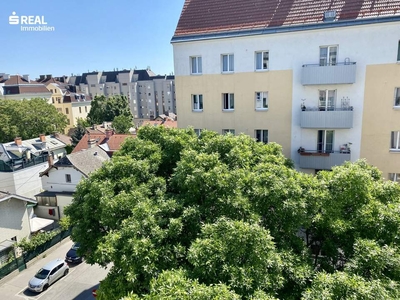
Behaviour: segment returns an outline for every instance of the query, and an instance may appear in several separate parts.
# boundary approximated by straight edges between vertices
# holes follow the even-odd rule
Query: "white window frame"
[[[331,111],[335,110],[336,106],[336,99],[337,91],[335,90],[319,90],[319,98],[318,106],[320,111]]]
[[[222,105],[223,111],[234,111],[234,94],[232,93],[223,93],[222,96]]]
[[[390,146],[390,151],[400,151],[400,131],[391,131]]]
[[[400,183],[400,173],[389,173],[389,177],[388,175],[389,180],[395,182]]]
[[[222,54],[221,57],[221,65],[222,73],[233,73],[234,71],[234,54]]]
[[[192,75],[197,75],[202,74],[202,57],[200,56],[191,56],[190,59],[190,70]]]
[[[268,92],[264,91],[265,92],[255,92],[255,109],[258,111],[263,111],[268,110],[269,107],[268,102]]]
[[[322,66],[333,66],[337,65],[338,61],[338,45],[329,45],[327,46],[320,46],[319,51],[319,65]],[[326,57],[322,56],[322,49],[326,49]]]
[[[333,130],[318,130],[317,135],[317,152],[320,153],[333,153],[334,151],[335,135],[335,131]],[[327,137],[328,133],[332,136],[332,140],[330,141],[328,141]],[[319,135],[321,131],[322,135],[322,140],[319,139]]]
[[[400,64],[400,39],[398,42],[398,47],[397,58],[397,62],[399,62]]]
[[[269,70],[269,51],[256,51],[255,54],[255,70],[258,71],[264,71]]]
[[[235,129],[222,129],[222,134],[225,134],[223,135],[228,134],[230,134],[228,133],[235,135]]]
[[[255,132],[255,138],[257,141],[258,142],[268,143],[268,138],[269,140],[268,134],[268,130],[264,129],[256,129]],[[265,139],[266,136],[266,141]]]
[[[393,106],[396,108],[399,108],[400,110],[400,88],[398,87],[395,88],[394,104]]]
[[[195,132],[197,136],[201,136],[200,135],[203,129],[194,129],[194,133]]]
[[[202,112],[203,110],[203,95],[201,94],[192,94],[192,110],[195,112]]]

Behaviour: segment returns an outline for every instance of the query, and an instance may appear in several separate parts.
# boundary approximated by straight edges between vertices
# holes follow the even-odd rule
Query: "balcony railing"
[[[351,161],[351,156],[350,149],[344,149],[340,151],[336,151],[328,152],[312,150],[305,150],[301,148],[298,150],[300,157],[300,168],[311,169],[327,170],[331,170],[332,167],[342,165],[346,161]]]
[[[328,128],[337,129],[348,129],[353,127],[353,107],[351,106],[349,107],[323,107],[307,108],[303,107],[301,113],[300,125],[302,129],[303,128],[330,129]]]
[[[16,159],[8,161],[9,162],[0,161],[0,172],[12,172],[20,170],[36,165],[43,163],[48,161],[48,155],[42,155],[37,157],[33,157],[33,158],[28,160],[26,159]]]
[[[301,81],[302,85],[311,85],[334,84],[351,84],[355,83],[356,77],[356,63],[347,61],[342,63],[337,63],[333,65],[327,65],[311,64],[303,65],[302,70]]]

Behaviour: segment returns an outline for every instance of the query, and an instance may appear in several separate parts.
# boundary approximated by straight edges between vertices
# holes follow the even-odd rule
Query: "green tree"
[[[129,102],[126,96],[122,95],[116,95],[107,97],[102,95],[100,96],[95,96],[91,103],[91,108],[89,113],[87,117],[88,121],[92,124],[99,124],[105,121],[110,123],[117,116],[122,115],[133,118],[129,106]]]
[[[57,111],[53,105],[47,103],[45,99],[36,98],[29,100],[24,99],[20,101],[12,100],[0,100],[0,142],[7,142],[11,141],[18,136],[24,139],[29,139],[37,137],[41,134],[50,134],[54,132],[63,132],[63,131],[67,125],[67,117],[61,113]]]
[[[72,203],[66,210],[73,228],[72,239],[81,242],[81,249],[88,263],[104,265],[113,264],[107,277],[101,282],[99,293],[103,299],[158,299],[186,299],[189,290],[204,296],[225,299],[274,299],[322,299],[325,294],[327,299],[369,299],[371,295],[379,299],[395,299],[399,280],[400,185],[383,181],[378,170],[361,161],[334,168],[331,172],[321,172],[315,176],[297,172],[291,167],[292,163],[284,157],[280,145],[259,143],[247,135],[222,135],[204,130],[198,138],[193,129],[169,129],[162,126],[144,126],[137,132],[137,138],[128,139],[110,161],[79,184]]]
[[[86,133],[87,132],[86,128],[89,127],[89,124],[87,120],[80,118],[78,118],[77,121],[77,126],[73,132],[72,136],[71,134],[72,145],[75,147]]]
[[[127,134],[129,133],[129,129],[134,126],[132,115],[121,115],[114,117],[114,118],[112,122],[112,126],[117,134]]]

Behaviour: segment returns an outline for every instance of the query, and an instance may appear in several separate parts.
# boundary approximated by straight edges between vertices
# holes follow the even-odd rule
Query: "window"
[[[332,130],[318,130],[317,145],[317,152],[320,153],[333,153],[333,147],[334,131]]]
[[[256,92],[255,95],[255,106],[256,110],[263,110],[268,109],[268,92]]]
[[[199,95],[192,95],[192,103],[193,111],[203,111],[203,98],[201,94]]]
[[[85,106],[85,112],[87,112],[87,106]]]
[[[400,173],[389,173],[389,180],[392,181],[399,183],[400,183]]]
[[[235,130],[233,129],[222,129],[222,134],[231,134],[235,135]]]
[[[89,86],[94,87],[95,87],[95,84],[92,84]]]
[[[327,110],[331,111],[335,110],[335,104],[336,94],[336,90],[319,90],[319,110],[322,111],[327,111]]]
[[[400,150],[400,142],[399,144],[400,131],[392,131],[391,134],[391,150]]]
[[[69,110],[70,109],[66,108],[66,114],[69,114]]]
[[[234,55],[232,54],[225,54],[227,55],[222,55],[222,71],[223,73],[228,72],[233,72],[234,70]]]
[[[57,101],[60,105],[61,101],[61,98],[57,98]]]
[[[200,56],[195,56],[190,58],[191,60],[191,74],[202,74],[202,57]]]
[[[52,97],[52,102],[54,105],[55,101],[55,97]]]
[[[400,106],[400,88],[395,88],[395,93],[394,106]]]
[[[82,113],[82,110],[80,106],[79,109],[79,113]]]
[[[259,51],[261,52],[256,52],[255,56],[255,60],[256,70],[268,70],[269,66],[269,52],[267,51]]]
[[[255,130],[255,137],[258,143],[259,142],[268,143],[268,130],[262,129],[259,129]]]
[[[57,108],[57,111],[62,112],[62,108]]]
[[[197,136],[200,136],[202,129],[194,129],[194,133],[195,132]]]
[[[400,62],[400,40],[398,43],[398,50],[397,57],[397,61]]]
[[[71,183],[71,175],[69,174],[65,174],[65,178],[67,183]]]
[[[332,66],[336,65],[337,61],[337,46],[323,46],[325,47],[320,47],[320,66]]]
[[[46,206],[44,205],[51,206],[57,206],[57,201],[56,197],[38,197],[37,195],[36,199],[39,205]]]
[[[223,96],[223,109],[226,110],[234,110],[234,94],[232,93],[224,93]]]

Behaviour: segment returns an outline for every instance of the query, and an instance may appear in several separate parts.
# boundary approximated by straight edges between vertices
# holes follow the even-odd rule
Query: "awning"
[[[15,242],[16,241],[5,240],[4,241],[0,243],[0,252],[2,252],[2,251],[13,247],[13,245]]]
[[[38,231],[55,222],[54,221],[54,220],[42,218],[36,217],[30,219],[31,233],[37,232]]]

